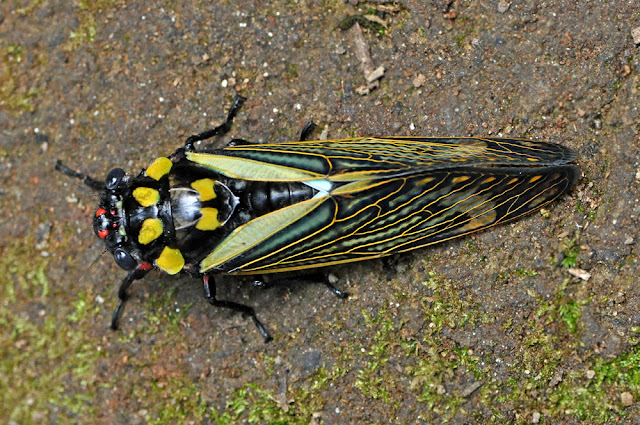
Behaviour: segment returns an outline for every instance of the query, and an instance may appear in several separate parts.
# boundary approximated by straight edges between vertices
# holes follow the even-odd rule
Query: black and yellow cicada
[[[168,157],[159,158],[134,178],[117,167],[109,173],[104,183],[72,170],[59,163],[56,167],[67,174],[82,179],[92,188],[101,191],[100,204],[93,219],[94,231],[105,243],[118,265],[129,272],[122,282],[119,292],[120,301],[113,317],[114,328],[129,285],[155,267],[173,275],[183,271],[203,279],[206,299],[213,305],[230,308],[250,315],[266,339],[270,338],[251,307],[216,299],[212,276],[220,273],[256,275],[313,268],[371,259],[424,247],[474,232],[518,218],[551,203],[567,191],[577,179],[580,170],[570,163],[577,157],[569,149],[547,142],[499,138],[369,137],[306,142],[306,131],[298,142],[255,144],[236,139],[222,149],[196,149],[194,143],[228,131],[234,116],[244,99],[237,97],[224,124],[214,129],[188,138],[184,145]]]

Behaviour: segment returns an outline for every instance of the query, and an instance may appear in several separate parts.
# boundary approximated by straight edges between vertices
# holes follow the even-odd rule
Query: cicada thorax
[[[223,241],[230,237],[232,233],[250,221],[289,206],[312,198],[318,191],[301,182],[279,182],[239,179],[228,177],[186,159],[181,158],[172,168],[168,176],[170,186],[169,195],[173,223],[175,230],[175,246],[180,250],[186,261],[196,269],[202,259],[206,258]],[[213,272],[230,272],[222,263]]]

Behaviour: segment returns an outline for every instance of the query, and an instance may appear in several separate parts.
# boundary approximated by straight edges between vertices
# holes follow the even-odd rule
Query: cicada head
[[[127,216],[124,210],[123,203],[124,198],[130,195],[131,191],[130,184],[130,178],[122,168],[115,168],[109,172],[105,180],[105,187],[100,200],[100,204],[95,214],[93,221],[93,227],[96,234],[100,239],[104,241],[108,250],[112,253],[117,264],[122,268],[126,270],[132,270],[137,266],[139,259],[135,258],[129,239],[127,232]]]
[[[93,221],[94,230],[98,237],[105,242],[107,249],[112,253],[117,264],[125,270],[132,270],[138,267],[149,267],[153,265],[170,274],[178,273],[183,267],[185,262],[181,252],[175,245],[175,236],[169,191],[169,173],[173,163],[167,158],[160,158],[138,176],[127,175],[122,169],[116,168],[109,173],[104,184],[100,204]]]

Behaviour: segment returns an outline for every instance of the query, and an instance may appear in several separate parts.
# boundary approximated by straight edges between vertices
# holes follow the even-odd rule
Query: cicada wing
[[[339,186],[306,213],[301,214],[261,243],[226,261],[224,265],[226,271],[238,273],[263,273],[302,269],[374,258],[426,246],[481,230],[516,218],[534,211],[551,202],[567,191],[576,179],[579,170],[574,165],[535,168],[463,167],[452,169],[419,171],[412,175],[383,179],[364,179]]]
[[[238,145],[217,151],[215,157],[209,154],[187,154],[187,157],[232,178],[266,181],[305,181],[328,177],[334,180],[340,179],[344,181],[367,178],[366,173],[381,178],[412,174],[421,169],[433,170],[466,167],[493,166],[544,166],[565,164],[575,159],[575,154],[563,146],[547,142],[515,139],[386,137],[382,138],[362,138],[252,145]]]

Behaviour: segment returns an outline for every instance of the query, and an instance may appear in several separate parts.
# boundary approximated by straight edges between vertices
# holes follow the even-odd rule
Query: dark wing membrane
[[[391,178],[362,180],[345,184],[333,190],[325,199],[317,200],[312,209],[297,220],[241,254],[224,262],[217,270],[235,273],[263,273],[302,269],[374,258],[426,246],[481,230],[522,216],[552,202],[568,190],[577,178],[580,169],[571,165],[534,168],[481,167],[463,167],[421,171],[410,175]]]
[[[370,177],[385,178],[392,176],[414,173],[420,169],[436,169],[455,168],[467,166],[536,166],[559,165],[568,163],[575,159],[575,154],[567,148],[548,142],[500,138],[445,138],[386,137],[382,138],[361,138],[318,141],[304,141],[288,143],[251,145],[239,145],[216,151],[223,155],[255,161],[256,164],[271,164],[311,173],[307,179],[312,179],[319,175],[330,177],[335,181],[359,180]],[[256,167],[256,179],[261,179],[259,167]]]

